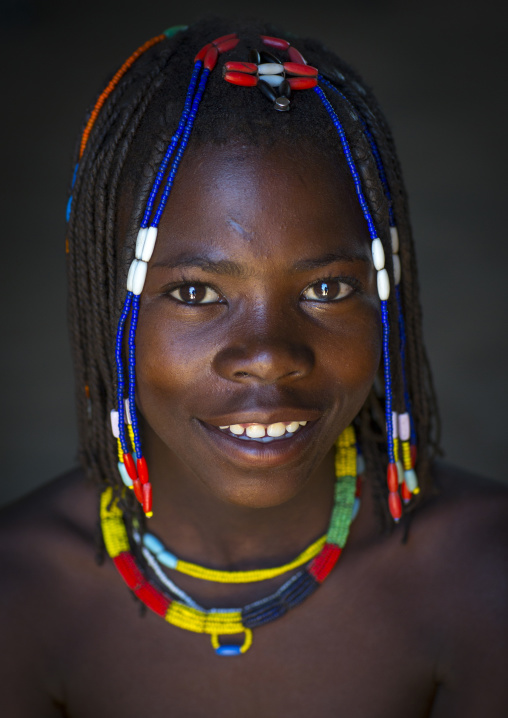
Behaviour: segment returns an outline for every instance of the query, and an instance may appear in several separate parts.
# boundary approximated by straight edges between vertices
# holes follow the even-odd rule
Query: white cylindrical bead
[[[146,237],[149,228],[141,228],[138,233],[136,243],[135,255],[136,259],[141,259]]]
[[[383,301],[388,299],[390,294],[390,286],[389,277],[386,269],[382,269],[377,272],[377,285],[379,298]]]
[[[258,66],[258,71],[259,75],[279,75],[283,74],[284,70],[283,65],[276,63],[263,63]]]
[[[396,463],[398,479],[400,485],[403,481],[404,481],[405,477],[403,465],[401,461],[397,461]]]
[[[128,488],[131,488],[133,484],[132,480],[129,476],[126,469],[124,464],[122,462],[118,462],[118,469],[123,482]]]
[[[392,412],[392,428],[393,438],[398,438],[398,415],[396,412]]]
[[[268,84],[273,87],[277,87],[282,83],[283,79],[284,79],[282,75],[260,75],[259,79],[262,80]]]
[[[399,415],[399,435],[402,441],[406,441],[410,439],[410,434],[411,430],[410,423],[410,418],[408,413],[404,413]]]
[[[356,464],[357,475],[362,475],[365,471],[366,466],[365,465],[365,460],[363,456],[363,455],[358,453],[357,455],[357,459]]]
[[[132,424],[130,410],[128,397],[124,400],[124,420],[128,425]]]
[[[395,254],[399,252],[399,239],[398,232],[396,227],[390,227],[390,233],[392,246],[392,250],[393,254]]]
[[[143,248],[141,257],[140,258],[143,262],[148,263],[152,256],[155,244],[157,237],[158,229],[152,226],[148,228]]]
[[[399,256],[396,254],[394,254],[392,260],[393,258],[393,263],[394,275],[395,285],[399,285],[401,280],[401,264]]]
[[[384,251],[383,246],[379,238],[375,238],[372,242],[372,247],[371,247],[373,262],[375,269],[379,271],[383,269],[385,265],[385,255]]]
[[[133,260],[137,263],[134,269],[131,280],[131,289],[132,293],[136,295],[140,295],[143,289],[147,271],[147,263],[141,260]]]
[[[134,274],[137,264],[139,260],[134,259],[131,264],[129,270],[127,278],[127,291],[132,291],[132,283]]]
[[[119,418],[118,413],[116,410],[112,410],[110,413],[112,432],[114,438],[119,438]]]

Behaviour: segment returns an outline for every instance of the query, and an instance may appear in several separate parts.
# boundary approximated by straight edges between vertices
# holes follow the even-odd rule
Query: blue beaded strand
[[[331,104],[321,88],[317,85],[314,89],[329,115],[339,135],[346,160],[354,182],[359,202],[369,229],[372,241],[376,238],[375,226],[362,190],[361,181],[354,162],[346,135],[339,118]],[[387,450],[390,463],[395,463],[394,458],[392,414],[392,388],[389,349],[389,321],[387,305],[387,300],[381,300],[381,308],[383,328],[383,350],[385,385],[385,413],[387,436]]]
[[[197,82],[201,70],[202,64],[199,60],[195,65],[187,93],[182,114],[177,129],[174,134],[163,158],[160,165],[146,205],[145,210],[141,224],[141,228],[145,228],[149,226],[154,202],[163,179],[171,157],[175,149],[179,142],[186,125],[191,109]]]
[[[141,442],[140,442],[136,408],[135,407],[135,366],[136,362],[135,353],[135,339],[139,310],[139,295],[133,295],[131,310],[131,319],[129,331],[128,346],[129,353],[128,366],[129,378],[128,393],[129,407],[134,439],[135,451],[138,459],[142,458]]]
[[[123,349],[123,337],[126,320],[130,310],[133,296],[132,292],[127,292],[122,312],[119,319],[116,338],[115,355],[117,375],[117,396],[119,436],[123,452],[128,453],[128,447],[125,435],[124,404],[124,386],[123,363],[122,357]]]

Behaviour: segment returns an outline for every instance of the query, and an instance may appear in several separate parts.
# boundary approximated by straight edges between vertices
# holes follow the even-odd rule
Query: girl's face
[[[136,343],[137,401],[143,420],[143,439],[149,462],[156,457],[156,476],[173,471],[228,503],[253,507],[276,506],[294,497],[312,478],[332,466],[326,459],[337,436],[356,416],[370,391],[381,355],[381,325],[369,235],[348,171],[316,153],[296,157],[288,148],[265,150],[234,145],[226,148],[204,147],[185,156],[163,216],[142,297]],[[264,434],[265,442],[247,437],[247,433]]]

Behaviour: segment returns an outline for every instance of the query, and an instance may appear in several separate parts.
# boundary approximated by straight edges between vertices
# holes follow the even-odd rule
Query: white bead
[[[380,238],[375,238],[372,243],[372,254],[374,266],[378,271],[383,269],[385,265],[385,256],[383,247]]]
[[[399,415],[399,435],[402,441],[406,441],[410,439],[410,418],[408,413],[404,413]]]
[[[391,237],[392,249],[393,254],[397,254],[399,251],[399,239],[398,232],[396,227],[390,227],[390,233]]]
[[[396,463],[398,478],[399,484],[400,484],[404,481],[405,477],[403,465],[401,461],[397,461]]]
[[[157,236],[158,231],[156,227],[149,227],[147,232],[146,237],[142,251],[142,254],[140,258],[143,262],[148,263],[152,256]]]
[[[399,285],[401,280],[401,264],[399,256],[395,253],[393,256],[393,261],[394,275],[395,285]]]
[[[263,75],[258,78],[262,80],[271,86],[276,87],[278,87],[282,82],[284,78],[280,75]]]
[[[139,260],[133,260],[129,273],[127,289],[136,295],[140,295],[143,289],[147,271],[147,266],[146,262]],[[130,278],[130,287],[129,284],[129,276]],[[130,274],[132,269],[132,275]]]
[[[119,418],[118,413],[116,410],[112,410],[110,413],[112,431],[114,438],[119,438]]]
[[[132,291],[132,282],[137,263],[139,260],[134,259],[131,264],[129,270],[127,278],[127,291]]]
[[[118,469],[123,482],[128,488],[131,488],[133,484],[132,480],[129,476],[126,469],[124,464],[122,462],[118,462]]]
[[[393,436],[394,438],[398,438],[398,416],[396,412],[392,412],[392,430]]]
[[[377,285],[379,298],[383,301],[388,299],[390,294],[390,286],[389,277],[386,269],[382,269],[377,272]]]
[[[129,404],[129,400],[127,399],[128,398],[124,399],[124,420],[128,425],[132,424],[132,423]]]
[[[142,257],[143,248],[148,230],[148,228],[141,228],[138,233],[136,243],[135,257],[140,260]]]
[[[413,494],[418,487],[418,481],[416,473],[413,469],[404,472],[404,476],[406,485],[408,489]]]
[[[259,75],[282,75],[284,71],[283,65],[276,63],[263,63],[258,66],[258,71]]]

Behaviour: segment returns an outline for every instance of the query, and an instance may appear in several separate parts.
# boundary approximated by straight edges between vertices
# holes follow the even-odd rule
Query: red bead
[[[237,46],[239,42],[239,38],[232,38],[234,39],[224,41],[219,45],[217,47],[219,54],[222,54],[228,51],[233,49]]]
[[[152,487],[150,482],[143,484],[142,491],[142,504],[144,513],[147,514],[152,511]]]
[[[171,600],[167,598],[153,586],[147,582],[135,591],[135,595],[150,609],[160,616],[164,617],[171,603]]]
[[[287,51],[291,62],[298,63],[306,65],[307,64],[304,58],[300,52],[295,48],[292,46],[290,46]]]
[[[285,71],[291,75],[303,76],[308,77],[318,77],[318,70],[312,66],[304,64],[292,62],[287,62],[283,64]]]
[[[214,40],[211,44],[215,45],[216,46],[220,45],[225,42],[234,39],[238,39],[238,37],[237,33],[232,33],[220,37]]]
[[[137,479],[133,481],[133,488],[135,496],[139,503],[143,503],[143,490],[141,482],[139,479]]]
[[[138,567],[133,556],[130,552],[123,552],[115,557],[113,561],[117,569],[130,589],[136,591],[147,581]]]
[[[341,554],[341,550],[337,545],[329,543],[325,543],[320,553],[314,558],[309,567],[309,572],[319,583],[323,582],[332,570]]]
[[[216,65],[219,54],[218,48],[212,45],[207,51],[203,61],[204,68],[212,71]]]
[[[224,79],[229,82],[236,85],[247,87],[252,87],[257,85],[258,81],[257,76],[244,73],[236,72],[226,72],[224,75]]]
[[[286,50],[290,47],[290,43],[284,39],[261,35],[261,39],[264,44],[270,47],[282,50]]]
[[[124,461],[124,465],[130,478],[134,481],[138,478],[137,475],[136,469],[132,455],[129,453],[124,453],[123,456]]]
[[[212,43],[209,43],[203,47],[197,54],[194,59],[194,62],[196,62],[203,59],[205,56],[210,47],[212,47]]]
[[[387,470],[387,478],[388,490],[391,492],[397,492],[399,483],[398,478],[398,473],[396,464],[389,462]]]
[[[144,457],[137,458],[137,470],[139,478],[142,484],[146,484],[149,480],[149,476],[146,461]]]
[[[404,502],[408,502],[411,498],[411,493],[408,488],[405,482],[403,482],[401,488],[402,498]]]
[[[394,520],[397,521],[401,518],[402,512],[402,506],[400,497],[398,492],[390,492],[388,498],[389,510]]]
[[[357,477],[356,488],[355,493],[355,497],[356,497],[360,498],[362,495],[362,482],[360,478],[361,477]]]
[[[256,63],[229,61],[224,64],[224,73],[227,71],[233,71],[246,73],[251,74],[256,73],[258,69]]]
[[[293,77],[288,79],[289,84],[292,90],[301,90],[310,89],[317,86],[318,82],[317,78],[313,77]]]
[[[417,448],[416,444],[411,444],[410,447],[410,451],[412,466],[414,468],[416,464],[417,456]]]

